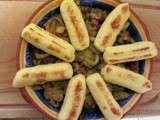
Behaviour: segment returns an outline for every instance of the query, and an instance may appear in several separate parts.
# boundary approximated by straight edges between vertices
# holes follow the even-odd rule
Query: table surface
[[[35,10],[37,8],[45,2],[44,0],[0,0],[0,56],[0,112],[0,118],[40,118],[45,117],[39,112],[25,101],[22,97],[18,89],[14,89],[11,84],[14,76],[17,70],[16,65],[17,61],[16,57],[18,38],[20,33],[29,17]],[[151,40],[155,42],[160,52],[160,36],[159,38],[160,30],[160,1],[156,0],[120,0],[125,2],[127,1],[131,2],[131,7],[139,16],[143,20],[147,27],[151,36]],[[159,82],[160,76],[160,55],[153,59],[153,64],[150,78],[153,83],[153,90],[145,94],[137,104],[128,114],[131,115],[155,115],[160,114],[160,100],[159,95],[155,96],[160,90],[160,80]]]

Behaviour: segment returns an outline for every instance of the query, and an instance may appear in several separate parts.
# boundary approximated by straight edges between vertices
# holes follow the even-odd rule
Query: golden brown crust
[[[53,43],[60,47],[64,49],[67,49],[65,47],[61,45],[54,41],[51,42]]]
[[[65,76],[64,73],[66,71],[56,71],[52,73],[53,75],[60,76],[62,78],[66,77]]]
[[[102,83],[98,80],[96,82],[97,87],[102,91],[104,90],[105,92],[105,90]]]
[[[111,110],[113,113],[114,114],[118,116],[121,116],[121,114],[119,110],[114,107],[112,107]]]
[[[126,5],[122,7],[122,13],[125,14],[128,10],[129,12],[129,5]]]
[[[125,53],[123,52],[115,52],[112,54],[116,55],[120,55]]]
[[[146,57],[151,57],[153,55],[151,54],[145,54],[147,55],[139,56],[135,56],[123,59],[111,59],[109,60],[111,63],[120,62],[132,60],[140,59]]]
[[[107,67],[106,72],[108,73],[112,72],[112,69],[109,67]]]
[[[79,30],[79,26],[78,21],[77,21],[75,16],[72,16],[70,17],[72,24],[73,22],[74,28],[75,26],[77,38],[80,38],[78,39],[80,44],[84,43],[83,42],[84,37],[83,39],[84,36],[80,29]],[[83,45],[82,44],[82,46],[83,46]]]
[[[80,39],[78,39],[80,44],[84,43],[83,42],[84,36],[80,29],[79,28],[79,24],[77,19],[76,16],[71,15],[73,14],[73,10],[70,5],[69,7],[68,5],[67,9],[70,15],[70,18],[71,22],[74,26],[76,30],[77,39],[78,38]]]
[[[106,70],[107,74],[108,73],[112,72],[112,68],[108,67]]]
[[[55,52],[60,53],[62,51],[58,49],[58,48],[51,45],[50,44],[47,48],[50,50],[57,51]]]
[[[42,79],[46,79],[47,73],[45,72],[38,72],[40,73],[31,74],[31,77],[36,78],[41,80]]]
[[[132,51],[134,52],[138,52],[145,51],[149,49],[149,47],[144,47],[146,48],[136,49]]]
[[[105,36],[103,40],[102,41],[101,46],[106,46],[106,44],[107,44],[110,37],[111,37],[111,33],[110,35]]]
[[[115,108],[110,98],[105,94],[104,94],[106,101],[108,104],[113,114],[118,115],[116,116],[121,116],[121,112],[117,109]],[[106,91],[106,88],[105,90],[104,85],[99,81],[101,80],[98,80],[96,81],[97,89],[98,87],[101,92],[101,93],[105,93],[103,92]],[[104,109],[106,109],[105,107]]]
[[[113,29],[114,30],[118,29],[121,23],[121,16],[120,15],[116,17],[114,21],[113,19],[113,23],[112,21],[111,26]]]
[[[73,120],[75,117],[76,116],[78,107],[81,100],[80,101],[81,97],[80,93],[82,89],[82,83],[79,81],[75,87],[74,92],[74,99],[72,105],[72,107],[70,108],[72,108],[67,119],[65,120]]]
[[[143,56],[142,55],[142,59],[144,57],[151,57],[152,55],[153,54],[148,54]]]

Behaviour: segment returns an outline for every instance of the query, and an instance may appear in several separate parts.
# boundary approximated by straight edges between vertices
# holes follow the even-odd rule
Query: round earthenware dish
[[[44,95],[44,88],[39,86],[35,86],[37,87],[29,87],[21,88],[21,92],[24,97],[28,102],[34,106],[40,111],[52,119],[56,119],[57,117],[57,113],[59,112],[60,108],[60,107],[55,106],[49,101],[48,101]],[[50,19],[56,14],[60,14],[60,10],[59,7],[61,3],[64,0],[49,0],[36,10],[36,11],[33,15],[29,20],[27,24],[31,23],[31,22],[36,24],[40,26],[42,26]],[[133,11],[131,9],[131,15],[128,21],[129,23],[127,30],[132,38],[133,38],[135,42],[140,41],[146,41],[150,39],[149,36],[148,32],[145,27],[143,23]],[[33,63],[34,63],[33,52],[34,47],[20,38],[20,40],[18,52],[18,62],[19,60],[18,68],[21,69],[21,68],[34,66]],[[88,6],[88,7],[101,9],[108,12],[112,11],[116,5],[121,4],[116,0],[80,0],[80,5],[84,6]],[[125,113],[130,110],[140,97],[142,95],[132,91],[127,98],[120,100],[118,100],[119,105],[123,108],[124,112]],[[90,120],[103,119],[103,116],[98,108],[90,109],[88,109],[84,108],[81,115],[80,119],[86,120]],[[150,61],[148,60],[137,61],[136,63],[137,68],[137,72],[144,75],[144,76],[148,77],[150,68]],[[132,67],[136,64],[131,65]],[[62,100],[61,105],[63,102]]]

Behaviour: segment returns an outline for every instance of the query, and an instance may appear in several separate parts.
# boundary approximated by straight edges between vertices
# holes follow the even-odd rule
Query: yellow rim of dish
[[[41,110],[42,111],[51,117],[56,118],[57,116],[57,112],[55,112],[49,108],[38,99],[36,95],[32,88],[33,87],[25,87],[24,89],[23,87],[23,92],[26,92],[28,96],[32,99],[32,104],[34,104],[40,108]],[[41,10],[36,13],[36,14],[30,22],[32,23],[36,23],[47,13],[55,8],[59,7],[60,3],[64,0],[54,0],[49,2],[44,6],[43,6]],[[133,14],[132,13],[130,18],[133,23],[136,23],[133,25],[135,25],[139,32],[141,37],[142,37],[142,40],[147,41],[149,39],[146,34],[143,26],[140,22],[138,18]],[[20,69],[25,67],[25,52],[27,45],[27,43],[23,40],[22,40],[19,53],[20,52],[19,58],[20,64],[19,62]],[[137,101],[140,98],[141,94],[135,94],[125,106],[123,106],[124,113],[126,113]],[[148,77],[150,68],[150,60],[146,60],[145,64],[144,75],[144,76]],[[113,6],[117,6],[119,3],[118,1],[112,0],[98,0],[100,1],[109,4]]]

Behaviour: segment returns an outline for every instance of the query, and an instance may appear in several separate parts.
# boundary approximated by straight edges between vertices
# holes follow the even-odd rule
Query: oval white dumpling
[[[75,50],[72,46],[71,44],[70,44],[66,41],[54,35],[34,24],[29,24],[28,26],[23,29],[22,34],[22,38],[34,46],[46,52],[47,53],[57,57],[60,59],[61,59],[67,62],[71,62],[74,61],[75,57]]]
[[[95,47],[100,51],[103,52],[106,47],[108,46],[112,46],[116,40],[116,39],[123,27],[125,23],[128,19],[130,15],[129,5],[128,3],[124,3],[119,5],[112,11],[111,11],[105,20],[100,28],[100,30],[98,32],[94,42]]]
[[[64,0],[61,4],[60,8],[61,14],[65,23],[67,30],[68,31],[71,43],[74,47],[75,49],[80,51],[85,49],[89,47],[89,37],[87,29],[85,23],[83,19],[82,14],[79,8],[73,0]]]
[[[66,80],[71,78],[73,74],[73,70],[71,65],[68,63],[54,63],[56,64],[39,65],[38,65],[34,67],[24,68],[18,71],[13,81],[13,87],[22,87],[34,85],[39,84],[44,84],[46,82],[51,81],[55,81]]]

